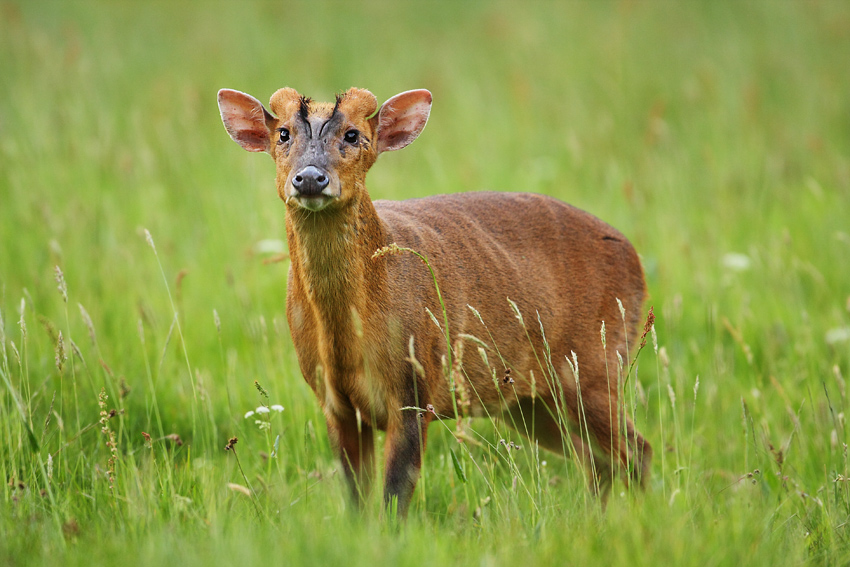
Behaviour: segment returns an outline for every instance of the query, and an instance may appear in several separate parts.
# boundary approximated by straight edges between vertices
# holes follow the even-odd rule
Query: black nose
[[[317,167],[311,165],[299,170],[292,179],[292,186],[301,194],[307,196],[317,195],[321,194],[322,190],[328,186],[329,182],[329,177],[325,171]]]

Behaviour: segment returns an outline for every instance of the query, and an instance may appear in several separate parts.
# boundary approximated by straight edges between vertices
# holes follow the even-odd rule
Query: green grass
[[[846,381],[850,373],[850,288],[850,6],[840,1],[670,2],[258,3],[0,2],[0,565],[176,564],[180,565],[577,564],[679,565],[846,564],[850,559]],[[636,365],[642,395],[627,394],[641,430],[657,451],[648,492],[634,495],[618,484],[605,512],[588,494],[577,463],[541,452],[500,423],[472,422],[484,444],[466,449],[453,438],[454,423],[433,424],[421,483],[405,525],[382,520],[377,494],[363,514],[351,512],[315,399],[300,376],[285,320],[286,262],[264,264],[257,242],[284,238],[282,205],[273,189],[273,165],[266,156],[245,153],[229,140],[218,117],[214,94],[221,86],[244,90],[263,100],[283,85],[324,100],[353,85],[370,89],[382,100],[408,88],[429,88],[435,96],[430,123],[414,146],[381,159],[368,178],[372,197],[393,199],[484,189],[544,192],[582,207],[624,231],[642,255],[655,312],[659,354],[650,343]],[[265,402],[255,380],[285,409],[260,428],[243,414]],[[110,488],[110,448],[99,422],[101,388],[118,414],[107,421],[115,440],[114,486]],[[55,266],[65,274],[67,303],[57,288]],[[747,268],[736,270],[731,253],[746,255]],[[55,364],[59,331],[67,360]],[[524,447],[507,455],[502,437]],[[236,435],[236,454],[223,448]]]

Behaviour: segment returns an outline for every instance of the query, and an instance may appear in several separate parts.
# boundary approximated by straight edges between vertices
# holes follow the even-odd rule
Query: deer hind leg
[[[596,456],[592,449],[592,443],[585,429],[579,427],[577,413],[571,410],[566,413],[555,411],[560,406],[552,400],[544,401],[539,398],[535,400],[524,400],[509,411],[508,423],[528,438],[535,440],[545,449],[569,459],[574,453],[587,472],[590,489],[604,501],[610,490],[614,474],[608,458]]]
[[[574,451],[569,447],[571,443],[577,457],[586,469],[591,490],[605,502],[616,477],[621,477],[627,484],[634,482],[643,488],[648,478],[652,452],[650,444],[637,432],[629,419],[621,420],[622,411],[618,412],[617,397],[607,395],[607,389],[582,391],[581,396],[564,388],[568,398],[563,405],[552,400],[524,400],[509,411],[508,422],[527,437],[536,439],[541,447],[569,458]],[[564,411],[555,411],[559,407],[566,407],[566,416]],[[626,434],[621,430],[622,424],[626,425]]]
[[[648,478],[652,452],[651,446],[636,430],[620,404],[617,391],[602,387],[583,391],[578,403],[578,416],[581,431],[585,432],[584,438],[589,439],[597,468],[608,466],[608,484],[616,473],[627,485],[634,482],[643,489]]]

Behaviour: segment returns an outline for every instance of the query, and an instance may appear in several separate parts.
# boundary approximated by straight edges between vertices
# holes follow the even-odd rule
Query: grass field
[[[781,2],[744,2],[212,2],[1,2],[0,7],[0,524],[0,565],[464,565],[838,565],[850,563],[850,500],[846,382],[850,370],[850,4],[837,1]],[[381,101],[409,88],[429,88],[435,97],[430,122],[415,145],[381,158],[368,179],[372,197],[393,199],[486,189],[542,192],[584,208],[625,232],[643,257],[658,336],[643,350],[626,396],[639,428],[656,449],[648,492],[633,492],[618,484],[605,510],[588,493],[578,464],[540,451],[499,422],[473,421],[481,446],[457,443],[452,422],[433,424],[423,474],[406,524],[383,519],[377,493],[363,515],[351,511],[315,399],[299,373],[285,318],[286,261],[266,263],[284,243],[283,206],[274,191],[271,159],[239,150],[222,128],[214,94],[223,86],[250,92],[262,100],[284,85],[323,101],[352,85],[371,89]],[[262,404],[284,406],[285,411],[242,417]],[[523,450],[508,452],[499,440],[515,441]],[[223,450],[232,435],[239,439],[235,452]]]

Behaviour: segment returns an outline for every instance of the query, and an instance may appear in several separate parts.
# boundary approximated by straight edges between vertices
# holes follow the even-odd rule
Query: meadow
[[[722,2],[196,2],[64,2],[0,1],[0,491],[0,565],[414,565],[842,565],[850,562],[850,478],[847,380],[850,372],[850,5],[839,0]],[[264,100],[285,85],[323,101],[353,85],[369,89],[382,101],[403,90],[427,87],[435,96],[429,125],[413,146],[381,157],[367,179],[372,198],[398,199],[487,189],[547,193],[589,211],[621,230],[641,254],[656,320],[625,392],[630,411],[656,453],[646,492],[617,484],[604,510],[590,492],[579,464],[536,448],[500,421],[480,419],[466,425],[475,443],[457,440],[454,421],[432,424],[423,473],[406,523],[383,514],[377,490],[363,512],[352,511],[316,400],[300,375],[285,319],[286,260],[283,204],[275,193],[271,159],[242,151],[226,135],[216,107],[216,91],[229,86]]]

